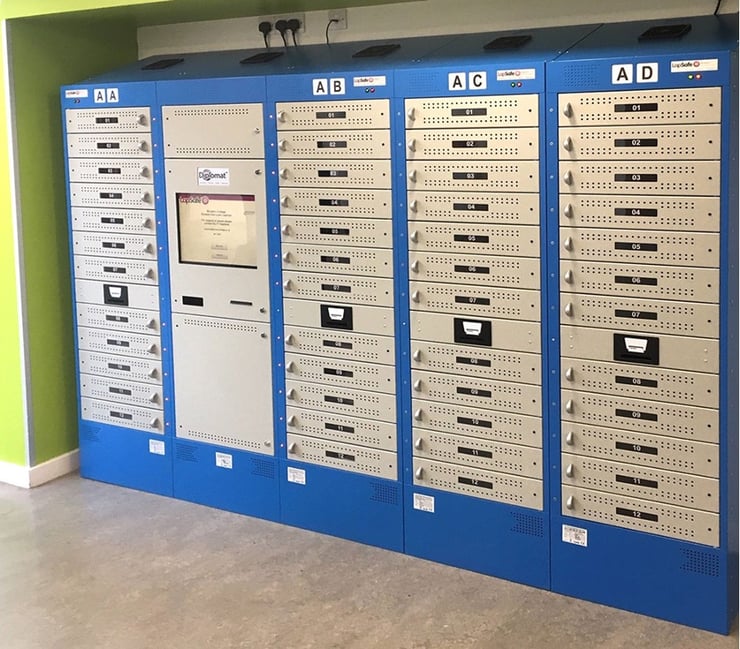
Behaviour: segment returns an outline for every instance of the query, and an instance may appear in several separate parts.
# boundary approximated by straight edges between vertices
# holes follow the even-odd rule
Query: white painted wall
[[[714,11],[716,0],[614,0],[607,2],[596,0],[422,0],[411,2],[348,9],[348,30],[330,31],[332,42],[457,33],[496,31],[521,28],[676,17],[709,14]],[[259,18],[245,18],[139,28],[139,58],[168,53],[257,48],[263,47],[262,35],[257,30]],[[312,44],[324,42],[327,22],[327,10],[306,12],[305,31],[299,35],[299,43]],[[738,12],[738,0],[722,0],[721,13]],[[274,32],[270,43],[277,47],[281,42],[280,35]]]

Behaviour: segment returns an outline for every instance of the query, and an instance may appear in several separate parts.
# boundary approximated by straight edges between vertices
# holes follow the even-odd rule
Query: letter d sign
[[[636,65],[637,77],[636,79],[637,83],[654,83],[658,81],[658,63],[640,63]]]

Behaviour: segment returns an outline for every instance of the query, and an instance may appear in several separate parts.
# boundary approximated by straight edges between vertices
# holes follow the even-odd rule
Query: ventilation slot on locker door
[[[273,462],[267,460],[263,460],[255,458],[250,458],[251,474],[254,475],[270,479],[275,479],[275,467]]]
[[[90,442],[99,442],[100,440],[99,434],[101,429],[97,427],[84,426],[80,426],[80,438],[85,441]]]
[[[197,455],[198,455],[198,449],[194,445],[186,444],[178,442],[175,448],[177,460],[196,463],[199,462]]]
[[[511,529],[512,532],[519,533],[531,536],[542,537],[544,536],[544,525],[542,517],[519,513],[512,512],[512,516],[514,520],[514,524]]]
[[[577,65],[572,65],[568,67],[563,75],[563,83],[567,86],[580,87],[586,90],[598,87],[600,80],[598,65],[584,65],[580,63]]]
[[[187,317],[183,319],[183,325],[191,327],[218,329],[254,333],[258,333],[258,327],[248,323],[236,322],[228,320],[214,319],[204,317],[190,318]],[[175,326],[179,326],[177,323]]]
[[[258,442],[225,435],[221,435],[188,428],[184,431],[184,435],[180,431],[177,435],[200,440],[218,445],[242,449],[258,451],[262,451],[262,445]],[[179,426],[181,431],[185,427]]]
[[[391,485],[379,482],[372,482],[370,486],[372,490],[372,494],[370,498],[373,501],[393,505],[398,505],[400,498],[399,487],[396,485]]]
[[[690,549],[683,549],[682,552],[684,556],[684,562],[681,566],[681,569],[688,572],[692,572],[712,577],[720,577],[720,564],[719,557],[708,552]]]

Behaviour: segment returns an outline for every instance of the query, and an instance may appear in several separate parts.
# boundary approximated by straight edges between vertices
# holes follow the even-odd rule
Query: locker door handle
[[[421,350],[415,350],[413,353],[412,357],[414,361],[420,362],[422,358],[422,354]]]
[[[574,436],[573,432],[568,432],[566,435],[565,440],[566,444],[571,446],[574,445]]]
[[[147,116],[144,114],[139,114],[137,118],[137,123],[142,126],[147,125]]]
[[[422,382],[421,380],[418,380],[414,381],[413,386],[414,391],[421,392],[422,390]]]
[[[414,448],[418,450],[421,450],[423,447],[423,440],[424,439],[420,438],[414,441]]]
[[[418,467],[420,468],[417,468],[414,474],[417,479],[422,479],[424,475],[424,471],[423,467]]]
[[[291,253],[289,252],[285,252],[282,256],[282,260],[285,262],[290,262],[292,257]]]
[[[572,218],[574,213],[573,207],[572,204],[568,203],[563,209],[563,213],[566,218]]]
[[[146,218],[141,222],[141,226],[148,229],[151,229],[152,225],[152,221],[150,218]]]
[[[153,329],[153,330],[157,328],[157,320],[153,318],[147,322],[146,327],[149,329]]]
[[[290,426],[295,426],[297,422],[297,418],[293,415],[292,415],[287,418],[286,424]]]
[[[287,141],[283,139],[278,142],[278,147],[281,151],[285,151],[287,148]]]
[[[159,418],[156,417],[151,419],[149,423],[150,427],[154,429],[158,429],[160,426],[160,422]]]
[[[148,143],[145,141],[143,140],[139,142],[138,149],[143,152],[148,150]]]
[[[156,368],[152,368],[147,374],[149,378],[157,378],[158,376],[158,369]]]
[[[567,270],[569,271],[566,271],[563,278],[566,283],[571,284],[573,283],[573,271],[571,270]]]
[[[419,303],[421,298],[420,297],[420,292],[418,291],[414,291],[411,295],[411,300],[416,303]]]
[[[415,230],[413,231],[412,231],[409,237],[412,242],[417,243],[419,240],[419,232]]]
[[[293,345],[295,341],[294,335],[290,334],[285,338],[285,344],[288,345]]]
[[[422,421],[423,417],[423,412],[421,409],[417,409],[413,414],[414,420],[418,421]]]
[[[416,139],[412,139],[408,141],[407,146],[408,150],[412,152],[416,151]]]
[[[572,464],[568,464],[565,470],[565,473],[567,477],[572,478],[574,475],[574,468]]]
[[[155,271],[151,268],[149,268],[146,272],[144,276],[147,279],[153,279],[157,276],[156,275]]]
[[[574,307],[572,303],[567,303],[564,308],[564,312],[566,316],[572,317],[574,313]]]
[[[410,201],[409,205],[409,209],[413,212],[417,212],[418,208],[418,200],[414,199]]]
[[[153,247],[151,243],[148,243],[143,247],[142,252],[145,253],[149,254],[153,252]]]
[[[413,169],[415,170],[411,170],[408,174],[408,178],[410,182],[415,183],[417,179],[417,170]]]
[[[150,192],[143,192],[140,197],[141,202],[148,203],[152,202],[151,201],[151,197],[149,193]]]
[[[279,177],[282,179],[287,179],[288,175],[288,170],[285,168],[281,168],[279,171]]]
[[[280,203],[281,207],[288,207],[290,203],[290,201],[289,197],[285,196],[280,198]]]
[[[281,227],[281,232],[282,234],[287,236],[288,235],[291,233],[291,228],[290,226],[286,224]]]
[[[288,445],[287,449],[289,454],[295,454],[297,451],[297,445],[294,441]]]
[[[296,390],[292,388],[290,388],[290,389],[286,391],[286,398],[293,400],[296,398],[297,394]]]
[[[293,373],[295,369],[296,365],[293,361],[289,361],[286,365],[285,368],[288,373]]]
[[[572,138],[568,136],[569,137],[566,137],[562,144],[563,148],[567,151],[572,151],[573,149],[573,142]]]
[[[414,260],[410,265],[410,268],[412,272],[418,273],[419,271],[420,265],[418,260]]]
[[[566,508],[570,510],[574,509],[575,503],[574,505],[574,500],[573,496],[569,496],[566,500]]]
[[[152,343],[147,347],[147,351],[152,354],[156,354],[158,350],[158,348],[156,344]]]
[[[143,177],[149,177],[150,173],[148,167],[142,165],[139,169],[139,175]]]
[[[574,379],[574,371],[572,367],[568,367],[565,372],[565,376],[566,380],[571,381],[575,380]]]
[[[286,112],[281,110],[277,114],[277,118],[279,122],[284,123],[286,120]]]
[[[158,403],[159,401],[159,394],[155,392],[155,393],[150,394],[148,398],[149,402],[154,403]]]
[[[283,286],[284,290],[288,291],[292,290],[293,284],[292,280],[288,279],[283,284]]]
[[[569,414],[573,414],[574,410],[574,404],[573,400],[568,400],[565,405],[565,411]]]
[[[573,241],[572,237],[568,237],[564,240],[563,245],[564,249],[568,251],[572,251],[574,246],[573,245]]]
[[[573,184],[573,175],[571,171],[566,171],[564,175],[563,176],[563,181],[566,185],[570,185],[569,186]]]
[[[566,103],[562,111],[563,115],[567,117],[571,117],[573,114],[573,109],[571,104],[570,103]]]
[[[415,108],[412,107],[407,110],[406,115],[408,120],[413,121],[416,119],[416,113]]]

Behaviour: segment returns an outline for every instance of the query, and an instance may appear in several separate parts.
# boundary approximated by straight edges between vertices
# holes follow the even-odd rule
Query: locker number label
[[[448,91],[479,90],[483,90],[487,89],[487,72],[483,71],[475,72],[453,72],[448,74]]]
[[[96,88],[93,92],[94,102],[98,104],[119,103],[119,88]]]
[[[344,95],[346,92],[345,78],[317,78],[312,80],[313,95],[321,96],[326,95]]]
[[[562,527],[562,541],[566,543],[587,547],[588,543],[588,529],[563,524]]]
[[[615,64],[611,66],[612,80],[612,84],[655,83],[658,81],[658,62],[650,62],[652,63],[624,64]]]
[[[305,470],[293,467],[287,467],[287,478],[288,482],[302,485],[306,485],[306,472]]]
[[[435,509],[435,499],[433,496],[423,495],[425,494],[413,493],[413,507],[414,509],[430,513],[434,513]]]

